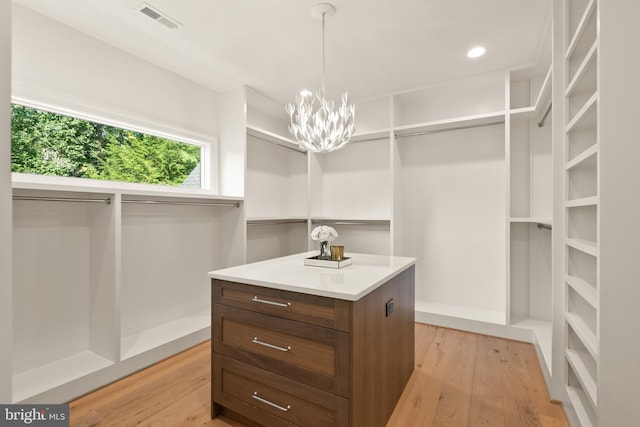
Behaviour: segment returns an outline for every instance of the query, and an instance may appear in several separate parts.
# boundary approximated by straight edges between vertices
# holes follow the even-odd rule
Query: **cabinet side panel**
[[[362,299],[353,303],[352,326],[351,393],[351,426],[385,426],[413,370],[414,362],[414,287],[414,267],[411,267]],[[393,311],[387,316],[387,304],[393,300]]]

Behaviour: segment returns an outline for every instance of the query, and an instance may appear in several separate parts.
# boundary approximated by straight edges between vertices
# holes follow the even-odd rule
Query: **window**
[[[65,115],[17,104],[12,104],[12,171],[33,174],[88,178],[93,179],[201,188],[200,167],[202,150],[200,146]]]

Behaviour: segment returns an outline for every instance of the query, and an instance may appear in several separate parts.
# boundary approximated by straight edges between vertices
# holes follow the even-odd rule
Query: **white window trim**
[[[200,147],[200,166],[201,170],[200,183],[200,189],[209,193],[217,193],[218,184],[213,173],[213,166],[217,164],[217,138],[197,134],[186,135],[181,131],[169,132],[138,124],[132,121],[110,118],[113,114],[99,115],[34,100],[16,96],[12,96],[12,103],[27,107],[46,111],[119,128],[185,143]],[[173,191],[180,191],[189,187],[170,186]],[[136,185],[145,183],[132,183]]]

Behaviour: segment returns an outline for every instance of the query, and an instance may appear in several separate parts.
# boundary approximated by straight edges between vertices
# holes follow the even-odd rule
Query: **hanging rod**
[[[288,224],[301,223],[305,223],[308,221],[305,219],[284,219],[282,220],[247,220],[247,225],[271,225]]]
[[[141,204],[153,204],[176,205],[203,206],[216,206],[233,207],[240,208],[240,202],[231,203],[219,202],[208,203],[200,202],[189,202],[185,201],[181,202],[175,201],[144,200],[138,200],[129,199],[125,200],[122,200],[122,203]]]
[[[322,220],[314,219],[310,222],[313,224],[322,224],[343,225],[389,225],[391,221],[387,220]]]
[[[267,143],[278,148],[284,149],[296,152],[300,154],[306,155],[307,151],[300,149],[294,147],[287,144],[291,143],[283,142],[279,141],[277,138],[273,137],[270,138],[266,136],[259,132],[248,129],[247,134],[253,137],[262,142]]]
[[[77,198],[57,197],[35,196],[26,196],[14,195],[13,198],[14,200],[29,201],[45,201],[68,202],[75,202],[98,203],[105,203],[109,206],[111,203],[111,198],[102,199],[84,198]]]
[[[551,111],[552,107],[552,103],[550,103],[542,118],[538,124],[538,127],[543,127],[548,116]]]
[[[493,122],[460,126],[454,127],[450,127],[442,129],[432,130],[419,131],[411,133],[405,133],[401,134],[395,133],[396,138],[416,136],[431,134],[446,132],[451,131],[461,130],[491,126],[499,124],[503,124],[506,122],[503,120],[499,120]]]
[[[552,226],[547,224],[538,223],[537,226],[538,229],[543,229],[552,230]]]

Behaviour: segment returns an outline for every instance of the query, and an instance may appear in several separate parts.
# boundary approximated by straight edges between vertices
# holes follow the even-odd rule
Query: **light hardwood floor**
[[[563,427],[568,425],[562,406],[550,402],[538,364],[537,356],[532,345],[416,323],[416,367],[389,422],[388,427],[436,426],[543,427]],[[242,427],[242,425],[226,418],[210,420],[210,342],[206,342],[126,378],[80,398],[70,403],[70,426],[187,426]]]

